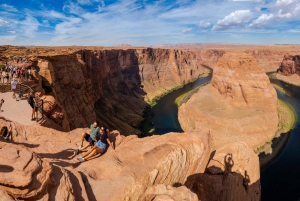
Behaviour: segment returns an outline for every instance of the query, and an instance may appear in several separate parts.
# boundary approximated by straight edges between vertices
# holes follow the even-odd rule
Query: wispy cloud
[[[9,22],[8,22],[4,20],[0,19],[0,27],[3,26],[9,26]]]
[[[210,26],[211,24],[209,22],[201,21],[198,26],[200,28],[206,28]]]
[[[185,28],[187,29],[183,29],[182,32],[185,33],[192,31],[192,28]]]
[[[0,7],[9,12],[18,12],[18,10],[13,6],[5,4],[1,4],[3,5],[0,5]]]

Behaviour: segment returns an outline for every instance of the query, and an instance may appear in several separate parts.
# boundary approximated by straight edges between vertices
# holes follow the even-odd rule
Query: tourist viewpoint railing
[[[36,94],[35,97],[35,107],[37,108],[36,115],[36,120],[37,122],[43,119],[44,117],[44,108],[43,110],[44,102],[39,95]],[[30,95],[31,92],[34,92],[34,90],[30,87],[27,85],[20,83],[18,83],[17,85],[16,92],[18,97],[19,95],[19,98],[25,97]],[[7,92],[11,92],[11,84],[9,83],[0,83],[0,92],[3,93]]]

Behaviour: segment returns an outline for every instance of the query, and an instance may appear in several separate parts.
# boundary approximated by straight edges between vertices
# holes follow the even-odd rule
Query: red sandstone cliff
[[[288,76],[295,74],[299,75],[300,77],[300,55],[290,56],[292,55],[286,54],[285,54],[280,66],[278,70],[277,68],[277,72],[283,75]]]
[[[189,82],[203,73],[204,68],[196,63],[196,57],[192,52],[179,50],[175,50],[153,49],[150,48],[146,49],[110,50],[82,50],[66,55],[38,56],[39,61],[38,63],[39,73],[43,79],[43,86],[48,92],[54,96],[57,104],[56,109],[52,116],[61,126],[67,130],[80,127],[85,127],[96,118],[100,120],[102,125],[122,131],[125,134],[134,133],[138,134],[140,131],[136,128],[138,123],[142,120],[142,114],[149,101],[155,97],[175,87],[183,84]],[[53,117],[56,113],[60,114],[61,119]]]

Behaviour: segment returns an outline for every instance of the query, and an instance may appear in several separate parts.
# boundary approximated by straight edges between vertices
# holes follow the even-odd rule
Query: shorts
[[[12,89],[12,92],[16,93],[18,91],[16,89]]]
[[[30,105],[32,108],[33,110],[34,108],[34,104],[32,102]]]
[[[85,132],[85,137],[84,137],[86,141],[90,143],[91,147],[92,146],[96,143],[95,142],[90,136],[90,134],[86,133]]]
[[[96,144],[98,148],[101,148],[104,153],[106,150],[106,146],[108,146],[104,143],[100,141],[99,140]]]

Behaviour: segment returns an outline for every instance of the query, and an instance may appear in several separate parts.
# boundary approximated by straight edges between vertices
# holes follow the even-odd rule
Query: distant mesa
[[[132,45],[128,44],[119,44],[121,45],[117,45],[117,47],[132,47]]]

